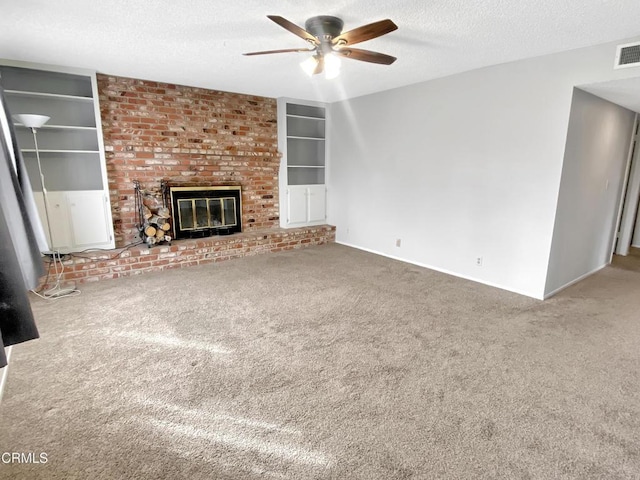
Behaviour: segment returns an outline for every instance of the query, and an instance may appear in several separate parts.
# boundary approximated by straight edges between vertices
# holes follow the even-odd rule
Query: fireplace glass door
[[[185,238],[199,238],[214,235],[229,234],[241,231],[241,190],[239,186],[220,186],[218,187],[170,187],[170,192],[176,239]]]
[[[232,197],[215,198],[177,199],[179,214],[180,229],[184,231],[206,228],[231,227],[237,225],[236,204],[236,199]]]

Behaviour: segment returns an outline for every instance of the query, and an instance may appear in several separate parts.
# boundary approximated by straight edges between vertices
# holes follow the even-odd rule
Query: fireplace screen
[[[241,231],[241,196],[240,187],[234,186],[223,186],[219,187],[170,187],[170,191],[175,238],[195,238],[223,234],[228,234]]]
[[[222,198],[182,199],[177,199],[179,214],[180,230],[194,230],[202,228],[225,227],[236,226],[236,202],[234,197],[223,197]]]

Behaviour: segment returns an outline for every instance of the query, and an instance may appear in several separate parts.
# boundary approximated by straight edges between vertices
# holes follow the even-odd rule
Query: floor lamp
[[[47,191],[43,174],[37,140],[37,129],[41,128],[50,118],[49,116],[33,114],[17,114],[12,116],[16,121],[21,123],[32,131],[36,155],[38,169],[44,200],[44,208],[49,236],[49,243],[50,251],[41,253],[47,255],[51,255],[54,267],[56,278],[56,283],[54,287],[42,293],[42,296],[49,298],[56,298],[67,295],[80,293],[75,289],[64,289],[60,287],[60,277],[64,268],[61,261],[60,252],[56,250],[53,244],[53,237],[51,227],[51,222],[48,207],[48,200]],[[60,272],[57,266],[60,265]]]

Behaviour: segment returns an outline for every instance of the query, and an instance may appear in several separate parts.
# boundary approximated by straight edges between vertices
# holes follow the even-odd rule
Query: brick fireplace
[[[65,262],[65,280],[86,281],[190,265],[332,241],[335,237],[335,227],[325,226],[284,230],[279,227],[278,180],[280,157],[277,147],[277,116],[275,99],[106,75],[97,75],[98,87],[116,246],[122,248],[140,240],[135,202],[134,179],[148,193],[161,199],[161,181],[176,186],[212,186],[237,185],[241,187],[241,214],[242,232],[229,236],[177,241],[170,246],[151,247],[137,246],[116,256],[104,252],[79,256]]]
[[[242,222],[246,231],[277,227],[279,223],[278,190],[278,174],[280,159],[277,147],[277,116],[275,99],[110,76],[98,75],[102,123],[117,247],[121,247],[136,240],[137,236],[133,181],[137,179],[144,190],[156,192],[160,197],[160,181],[165,180],[172,185],[240,185],[242,189]]]

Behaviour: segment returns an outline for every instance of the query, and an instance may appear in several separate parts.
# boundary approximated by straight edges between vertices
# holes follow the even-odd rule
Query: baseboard
[[[0,377],[0,402],[2,401],[4,390],[5,385],[8,377],[9,365],[12,350],[12,346],[10,346],[5,349],[6,358],[7,360],[7,365],[2,369],[2,373]]]
[[[605,268],[605,267],[610,264],[606,263],[605,264],[596,268],[589,272],[584,274],[577,278],[567,283],[551,292],[545,294],[544,297],[545,300],[555,295],[561,291],[575,284]]]
[[[351,244],[344,242],[335,241],[335,243],[389,258],[395,260],[425,268],[449,275],[485,285],[514,293],[539,300],[543,300],[545,298],[539,296],[533,295],[529,293],[508,287],[495,283],[482,280],[430,265],[398,257],[361,246]]]

